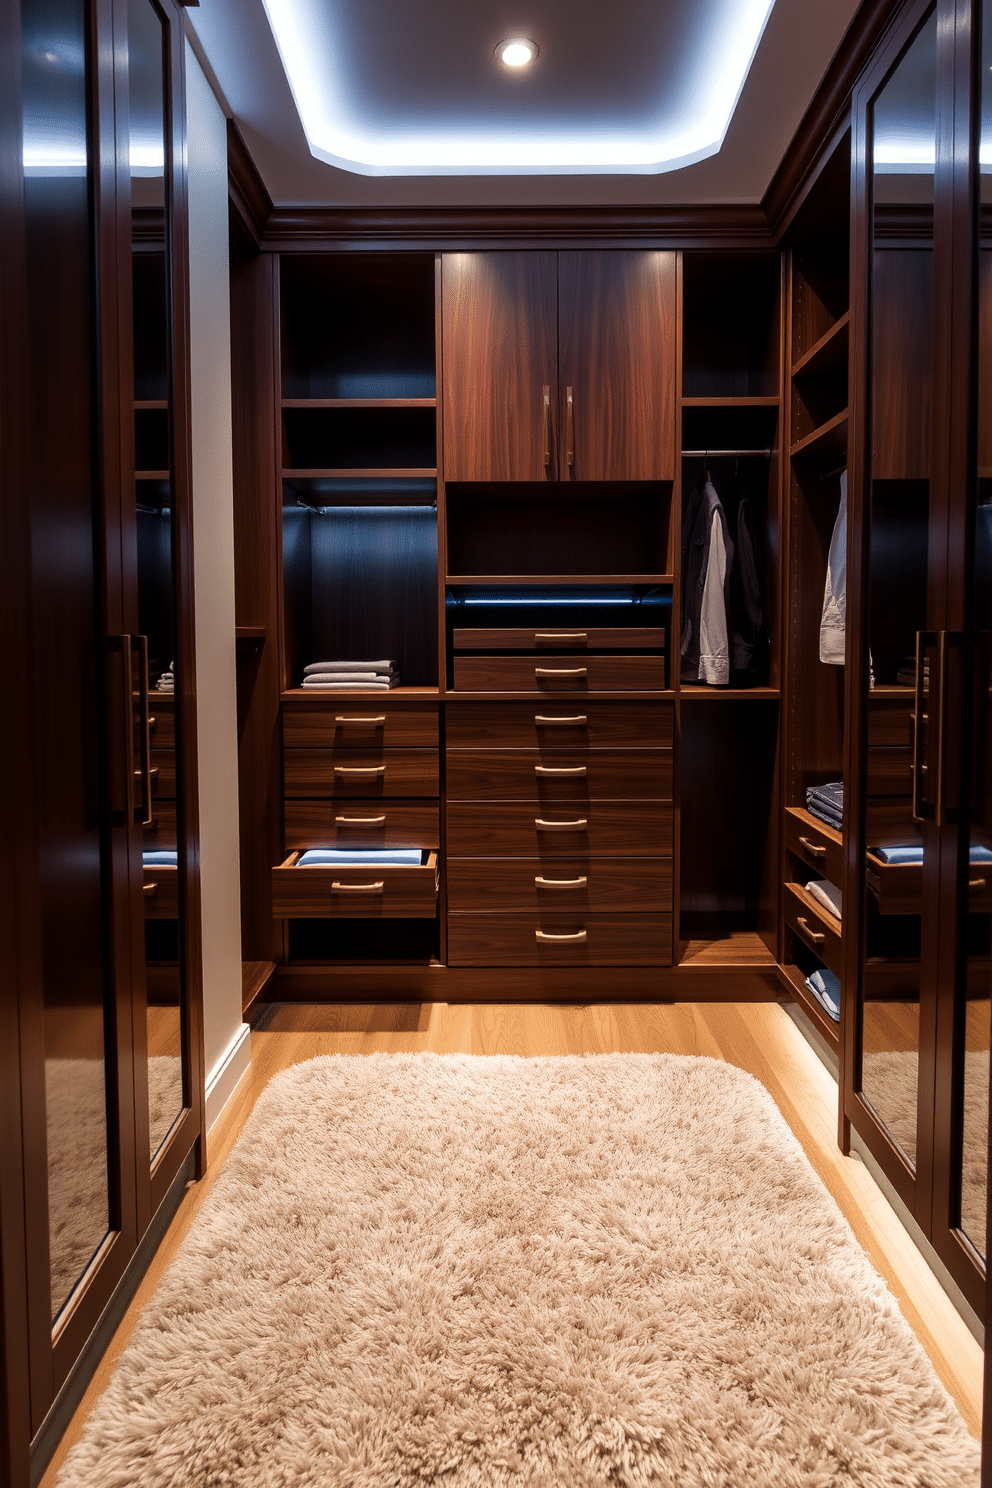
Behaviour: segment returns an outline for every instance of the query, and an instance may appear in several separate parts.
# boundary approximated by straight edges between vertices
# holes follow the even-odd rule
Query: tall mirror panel
[[[131,182],[138,622],[135,711],[136,757],[145,763],[142,805],[147,1012],[149,1159],[153,1159],[182,1111],[184,1103],[181,925],[179,909],[176,793],[175,606],[170,261],[169,164],[166,108],[168,67],[165,27],[151,0],[128,0],[129,157]]]
[[[927,605],[933,285],[933,231],[936,136],[936,14],[929,16],[874,102],[871,123],[872,246],[871,261],[871,448],[867,493],[869,509],[868,670],[866,765],[866,878],[862,980],[862,1094],[909,1166],[916,1167],[920,1030],[920,968],[924,855],[919,769],[914,796],[914,748],[923,748],[930,669]]]

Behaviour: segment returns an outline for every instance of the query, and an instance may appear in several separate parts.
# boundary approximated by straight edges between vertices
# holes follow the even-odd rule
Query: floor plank
[[[578,1007],[526,1004],[399,1004],[391,1005],[273,1005],[260,1019],[251,1037],[252,1066],[209,1135],[207,1178],[189,1189],[163,1243],[39,1486],[52,1488],[57,1470],[110,1376],[142,1310],[193,1221],[257,1099],[274,1073],[307,1059],[330,1053],[413,1052],[544,1055],[620,1052],[667,1052],[717,1057],[751,1073],[764,1084],[895,1296],[972,1432],[980,1434],[982,1352],[859,1159],[840,1155],[836,1142],[838,1089],[785,1010],[773,1003],[645,1005],[605,1004]]]

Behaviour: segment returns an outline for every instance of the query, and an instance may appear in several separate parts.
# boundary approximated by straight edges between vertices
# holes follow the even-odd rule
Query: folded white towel
[[[394,660],[383,660],[373,661],[361,659],[362,660],[337,660],[316,662],[304,667],[304,676],[319,672],[363,672],[386,673],[396,670],[398,663]]]
[[[343,682],[386,681],[397,673],[379,673],[368,670],[345,671],[316,671],[305,674],[304,681],[313,681],[319,679],[325,679]]]
[[[367,690],[389,690],[398,685],[396,681],[390,680],[336,680],[326,677],[305,677],[301,686],[308,689]]]
[[[842,893],[840,889],[828,881],[823,880],[819,881],[809,881],[806,886],[809,893],[832,915],[838,919],[842,919]]]

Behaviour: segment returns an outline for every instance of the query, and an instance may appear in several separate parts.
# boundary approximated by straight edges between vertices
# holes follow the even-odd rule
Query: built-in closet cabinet
[[[16,853],[9,895],[5,875],[4,1082],[11,1095],[3,1120],[0,1273],[5,1289],[0,1450],[17,1484],[38,1476],[99,1355],[99,1329],[150,1260],[157,1234],[202,1161],[203,1096],[190,494],[183,23],[174,0],[107,0],[54,7],[26,0],[3,18],[5,65],[18,75],[5,92],[3,197],[5,260],[0,386],[22,390],[16,439],[2,438],[6,575],[4,656],[16,648],[27,666],[8,724],[17,767],[3,774],[14,803],[2,834],[4,854]]]
[[[448,481],[644,481],[673,479],[675,390],[676,255],[668,251],[591,251],[461,253],[444,255],[442,269],[442,319],[445,475]]]

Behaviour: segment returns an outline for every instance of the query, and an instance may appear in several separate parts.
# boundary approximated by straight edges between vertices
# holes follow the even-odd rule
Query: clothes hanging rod
[[[710,449],[684,449],[680,452],[683,458],[738,457],[758,457],[771,458],[772,452],[771,448],[757,449]]]

